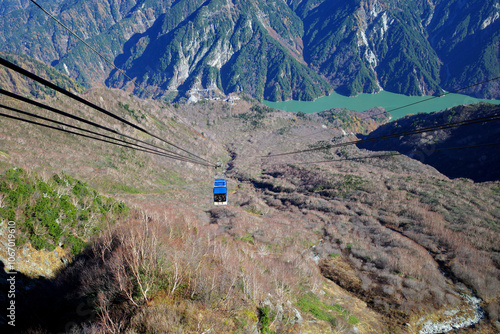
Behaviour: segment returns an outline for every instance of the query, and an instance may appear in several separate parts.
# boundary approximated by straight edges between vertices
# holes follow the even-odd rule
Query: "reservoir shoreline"
[[[313,113],[336,108],[342,108],[360,112],[377,107],[381,107],[390,112],[393,120],[403,117],[410,114],[427,113],[444,110],[455,106],[483,102],[494,104],[500,104],[500,100],[480,99],[460,94],[448,94],[440,97],[428,96],[408,96],[384,91],[374,94],[362,94],[352,97],[348,97],[334,92],[327,96],[321,97],[313,101],[299,101],[291,100],[279,102],[263,101],[264,104],[269,107],[286,111],[295,112]]]

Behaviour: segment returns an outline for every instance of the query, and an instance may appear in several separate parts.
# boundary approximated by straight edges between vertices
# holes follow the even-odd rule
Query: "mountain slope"
[[[296,10],[304,20],[305,29],[304,44],[307,51],[306,61],[310,62],[311,66],[330,79],[339,90],[349,95],[354,95],[360,92],[373,93],[383,88],[390,91],[411,95],[431,95],[439,92],[439,60],[427,40],[427,35],[421,24],[420,9],[415,1],[400,4],[390,1],[381,3],[377,0],[369,1],[352,1],[342,2],[320,1],[306,1],[300,3]]]
[[[69,74],[81,83],[89,85],[98,82],[102,83],[112,68],[103,61],[63,28],[51,19],[37,7],[28,1],[23,0],[16,6],[0,3],[0,7],[4,12],[3,18],[0,22],[0,40],[3,46],[1,51],[6,51],[27,54],[54,66],[64,73]],[[137,1],[117,1],[101,0],[89,2],[85,1],[75,1],[69,2],[65,0],[53,1],[40,0],[39,4],[45,8],[76,33],[109,59],[114,59],[117,54],[121,53],[122,47],[133,34],[144,31],[168,3],[151,2],[142,12]]]
[[[180,332],[213,331],[217,332],[274,331],[389,333],[411,329],[418,333],[428,322],[449,321],[458,326],[460,316],[471,317],[480,314],[463,294],[480,296],[488,315],[475,326],[481,330],[494,332],[499,300],[498,216],[499,182],[477,183],[462,179],[450,180],[433,168],[404,156],[363,160],[353,159],[370,153],[352,146],[336,150],[325,149],[293,156],[271,157],[266,154],[318,147],[355,139],[350,132],[364,132],[379,125],[380,111],[372,111],[373,118],[338,109],[316,114],[299,114],[274,111],[247,97],[232,104],[222,101],[204,101],[194,104],[171,105],[151,100],[143,100],[119,90],[100,88],[85,92],[82,96],[186,148],[228,166],[229,206],[214,208],[210,189],[215,175],[210,169],[124,149],[4,119],[0,122],[0,170],[15,166],[28,167],[47,180],[62,171],[122,200],[134,211],[131,217],[92,240],[92,246],[52,280],[25,279],[19,286],[19,329],[33,325],[51,332],[61,332],[70,321],[75,330],[103,330],[107,326],[133,332],[167,332],[175,327]],[[148,140],[148,138],[58,95],[43,102]],[[2,102],[23,109],[23,104],[1,97]],[[312,161],[331,161],[319,165]]]
[[[55,1],[40,0],[42,5],[107,57],[121,67],[144,88],[136,88],[136,93],[146,96],[190,96],[190,90],[206,90],[225,93],[244,91],[260,99],[278,100],[291,99],[311,100],[335,89],[346,95],[377,92],[381,89],[411,95],[438,95],[444,90],[453,90],[496,77],[500,69],[498,44],[500,8],[494,0],[442,1],[351,0],[342,2],[319,0],[293,0],[276,2],[243,0],[228,1],[220,0],[185,0],[160,2],[147,0],[116,1],[100,0],[94,2],[61,0]],[[125,81],[109,66],[27,0],[15,3],[0,1],[0,40],[3,51],[23,53],[52,65],[87,85],[105,84],[115,87],[128,87]],[[491,82],[465,91],[478,97],[500,98],[499,82]]]
[[[74,80],[42,62],[28,56],[8,53],[0,52],[0,56],[12,63],[22,67],[37,75],[53,82],[64,89],[82,93],[85,89]],[[55,91],[52,90],[38,83],[16,73],[8,70],[2,67],[0,70],[0,87],[8,91],[21,95],[26,96],[30,95],[39,98],[43,98],[49,96],[55,96]]]
[[[139,45],[148,45],[141,53],[127,51],[122,64],[132,75],[138,77],[140,83],[168,90],[219,90],[227,93],[243,91],[252,95],[273,100],[299,99],[310,100],[327,93],[330,87],[327,82],[290,55],[287,49],[276,39],[272,37],[268,30],[281,31],[280,39],[287,41],[287,33],[292,34],[289,39],[293,39],[300,27],[292,24],[287,30],[278,24],[285,20],[287,14],[292,15],[286,6],[280,6],[284,13],[273,6],[264,6],[265,2],[258,2],[258,6],[251,1],[243,0],[230,5],[221,0],[191,2],[193,1],[179,1],[149,30],[129,48],[137,50]],[[121,82],[111,79],[109,84],[121,86]]]
[[[498,146],[485,147],[445,151],[439,150],[453,147],[474,146],[497,143],[500,136],[500,129],[496,120],[492,122],[476,124],[432,132],[368,143],[360,144],[359,147],[376,151],[382,151],[393,150],[405,154],[434,167],[444,174],[451,178],[469,178],[478,182],[500,180],[500,171],[493,166],[500,166],[500,157],[498,153]],[[471,119],[487,117],[497,115],[499,110],[497,106],[485,104],[461,106],[440,112],[428,114],[411,115],[383,125],[368,135],[366,139],[402,132],[417,130],[426,127],[432,127],[438,125],[465,121]]]
[[[336,86],[340,86],[339,91],[353,96],[359,92],[376,92],[380,89],[375,75],[370,65],[365,61],[365,56],[359,48],[359,30],[357,12],[359,8],[354,1],[338,2],[325,1],[319,5],[314,4],[314,9],[307,11],[302,8],[309,5],[306,3],[297,9],[302,12],[304,21],[305,33],[303,38],[305,47],[305,59],[311,66],[326,77]]]
[[[450,91],[467,86],[472,82],[481,82],[498,76],[500,72],[499,56],[500,26],[500,5],[494,0],[480,1],[455,1],[437,1],[434,15],[427,29],[430,35],[430,41],[444,64],[441,75],[444,88]],[[498,98],[499,82],[495,81],[482,86],[470,88],[464,92],[477,96],[483,96],[487,98]]]

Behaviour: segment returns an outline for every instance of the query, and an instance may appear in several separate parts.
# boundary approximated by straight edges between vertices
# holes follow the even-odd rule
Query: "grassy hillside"
[[[213,208],[211,190],[214,172],[201,167],[110,146],[4,119],[0,122],[0,168],[4,172],[17,165],[27,172],[9,170],[5,175],[4,198],[22,198],[13,215],[19,222],[33,216],[46,231],[48,249],[57,242],[50,233],[56,212],[74,226],[57,239],[64,243],[69,234],[84,239],[80,228],[93,213],[95,223],[108,217],[100,203],[109,201],[89,188],[124,202],[130,211],[127,217],[116,215],[116,223],[84,238],[90,244],[52,279],[43,280],[19,276],[19,323],[23,330],[60,333],[70,322],[74,331],[195,333],[201,331],[245,333],[320,332],[400,333],[410,328],[417,332],[429,322],[457,321],[458,316],[471,317],[476,313],[467,296],[479,296],[487,315],[477,326],[486,333],[495,333],[499,299],[498,219],[499,182],[477,183],[465,179],[451,180],[433,168],[404,156],[363,160],[334,161],[370,154],[353,146],[331,151],[327,145],[355,139],[351,133],[366,133],[381,125],[380,111],[370,111],[374,118],[340,109],[316,114],[298,114],[274,111],[245,96],[233,104],[221,101],[205,101],[188,105],[141,100],[118,90],[97,89],[85,92],[82,96],[199,154],[228,165],[229,206]],[[148,138],[57,95],[42,101],[149,140]],[[323,150],[276,158],[267,155],[322,146]],[[53,216],[36,216],[38,201],[50,206]],[[76,207],[76,219],[64,198],[57,192],[67,192],[67,202]],[[1,102],[20,108],[26,107],[4,97]],[[25,186],[9,186],[16,174]],[[29,197],[9,195],[30,188]],[[54,199],[46,204],[42,192]],[[311,162],[334,160],[320,165]],[[5,205],[3,215],[12,212]],[[62,186],[56,180],[68,180]],[[57,321],[49,314],[58,314]]]

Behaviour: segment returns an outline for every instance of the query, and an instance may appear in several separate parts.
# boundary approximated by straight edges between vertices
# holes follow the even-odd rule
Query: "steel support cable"
[[[412,103],[392,109],[386,112],[390,113],[404,108],[418,104],[429,101],[435,99],[443,97],[450,94],[456,93],[460,91],[480,85],[493,81],[500,79],[500,76],[490,79],[464,87],[448,92],[445,93],[438,96],[434,96],[424,100]],[[383,113],[378,113],[380,114],[371,115],[370,118],[381,114]]]
[[[0,64],[6,67],[30,78],[67,96],[98,111],[147,134],[182,151],[191,155],[213,166],[216,166],[206,159],[192,153],[178,146],[173,143],[162,138],[135,124],[130,122],[125,119],[114,114],[100,107],[95,104],[80,97],[36,75],[4,59],[0,57]]]
[[[124,144],[119,143],[104,139],[95,137],[88,135],[60,128],[46,124],[39,123],[34,121],[22,118],[7,114],[1,113],[0,112],[0,116],[32,124],[48,128],[75,135],[111,144],[126,148],[137,150],[152,154],[170,158],[177,160],[184,161],[184,160],[177,157],[171,157],[164,153],[159,153],[155,151],[148,149],[137,148]],[[193,162],[202,165],[209,167],[213,167],[211,165],[199,162]],[[189,161],[187,162],[191,162],[193,161]]]
[[[40,5],[34,1],[30,0],[33,3],[55,21],[70,33],[77,38],[94,52],[100,57],[131,81],[134,85],[142,91],[146,92],[146,96],[148,93],[146,89],[140,85],[133,79],[130,77],[122,70],[116,66],[108,59],[100,53],[87,43],[75,33],[68,27],[61,22],[46,10]],[[188,125],[183,122],[185,125]]]
[[[160,150],[170,153],[175,156],[193,161],[197,161],[196,159],[189,157],[181,155],[175,152],[159,146],[152,144],[140,139],[137,139],[133,137],[119,132],[115,130],[99,124],[71,114],[38,102],[29,99],[10,92],[4,90],[0,88],[0,94],[2,94],[26,103],[48,110],[57,114],[71,118],[76,120],[96,127],[113,133],[127,138],[153,147]]]
[[[438,96],[434,96],[427,99],[415,102],[398,107],[385,111],[364,117],[360,117],[359,120],[362,120],[375,117],[381,115],[385,113],[391,113],[398,110],[418,104],[446,96],[446,95],[456,93],[463,90],[487,83],[493,81],[500,79],[500,76],[494,78],[477,83],[470,85],[469,86],[460,88],[453,91],[447,92]],[[325,132],[329,130],[330,129],[326,129],[308,135],[302,136],[298,136],[299,138],[303,138],[311,136]]]
[[[493,121],[500,120],[500,114],[496,114],[491,116],[483,117],[465,121],[450,123],[448,124],[435,126],[419,129],[381,136],[367,139],[361,139],[344,143],[342,143],[304,150],[261,156],[263,158],[281,156],[290,155],[321,150],[353,145],[366,143],[376,141],[412,135],[427,132],[431,132],[451,128],[465,126],[479,123],[483,123]],[[493,110],[500,110],[500,108]]]
[[[127,78],[137,87],[142,88],[136,83],[134,79],[130,78],[126,73],[116,66],[109,60],[86,42],[70,29],[36,2],[32,0],[30,0],[31,2],[39,8],[56,22],[60,25],[71,34],[74,36],[88,47],[102,59],[122,74]]]
[[[28,112],[15,108],[0,104],[0,108],[6,109],[18,113],[40,119],[60,125],[78,130],[109,139],[124,143],[124,144],[131,145],[147,150],[151,153],[155,152],[160,154],[168,158],[189,162],[196,164],[207,165],[198,161],[185,158],[170,154],[160,151],[141,145],[134,143],[129,142],[125,140],[117,138],[79,127],[62,122],[45,117]]]
[[[333,162],[350,161],[367,159],[378,158],[382,158],[395,156],[406,155],[411,155],[421,153],[432,153],[441,151],[454,150],[485,147],[494,146],[500,145],[500,141],[496,143],[480,144],[479,145],[465,146],[459,147],[443,148],[428,150],[415,151],[408,153],[391,152],[391,153],[371,155],[367,156],[353,157],[349,158],[337,159],[319,161],[297,162],[292,163],[298,165],[305,164],[330,163]],[[283,165],[283,163],[271,163],[270,165]]]

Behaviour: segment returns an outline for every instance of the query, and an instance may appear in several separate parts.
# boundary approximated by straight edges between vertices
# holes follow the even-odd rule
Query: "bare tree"
[[[139,225],[135,222],[120,234],[120,244],[125,248],[124,257],[128,269],[133,276],[139,289],[141,296],[144,300],[148,301],[150,293],[155,283],[155,275],[157,270],[158,250],[157,230],[155,225],[150,224],[145,215]]]

